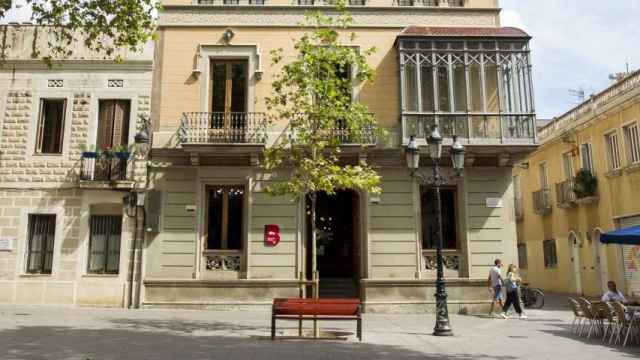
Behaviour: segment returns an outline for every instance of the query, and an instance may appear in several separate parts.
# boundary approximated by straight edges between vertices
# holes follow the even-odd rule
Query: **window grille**
[[[108,82],[108,87],[111,88],[120,88],[124,87],[124,80],[122,79],[109,79]]]
[[[56,215],[50,215],[30,214],[28,218],[28,246],[27,273],[36,274],[52,274],[52,264],[54,249],[56,219]]]
[[[88,268],[88,273],[105,274],[118,274],[119,270],[120,254],[122,217],[109,215],[95,215],[90,217],[90,242]]]
[[[633,164],[640,163],[640,133],[637,124],[633,124],[625,127],[624,129],[625,137],[629,159],[628,158],[629,162]]]
[[[64,81],[60,79],[50,79],[52,80],[48,80],[48,84],[47,84],[49,88],[62,88],[64,85]]]

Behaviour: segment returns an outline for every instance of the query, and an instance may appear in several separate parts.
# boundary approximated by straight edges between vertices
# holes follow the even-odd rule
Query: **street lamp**
[[[451,336],[453,335],[450,325],[448,313],[446,286],[444,281],[443,268],[443,258],[442,253],[443,243],[440,187],[448,181],[440,173],[439,165],[442,157],[442,138],[438,130],[437,126],[433,126],[431,134],[427,140],[429,151],[429,155],[433,162],[433,174],[430,176],[426,176],[418,172],[420,159],[419,149],[414,136],[412,136],[406,150],[407,164],[411,176],[415,178],[422,183],[433,186],[435,195],[434,198],[437,246],[436,249],[437,263],[436,300],[436,322],[433,335],[438,336]],[[458,141],[457,136],[454,136],[450,154],[453,164],[453,168],[459,176],[464,168],[464,159],[465,153],[464,146]]]

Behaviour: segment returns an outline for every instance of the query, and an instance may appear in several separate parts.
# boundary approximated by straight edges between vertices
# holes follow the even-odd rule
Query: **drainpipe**
[[[134,308],[133,303],[133,295],[134,277],[134,273],[136,257],[137,242],[138,232],[138,209],[136,206],[136,211],[134,216],[135,224],[134,236],[131,243],[130,258],[129,276],[128,299],[127,303],[129,309]]]

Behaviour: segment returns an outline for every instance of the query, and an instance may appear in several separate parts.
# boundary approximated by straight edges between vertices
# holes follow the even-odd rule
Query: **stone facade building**
[[[453,180],[442,190],[449,304],[453,311],[469,311],[487,304],[486,278],[495,258],[502,258],[505,263],[517,262],[512,166],[536,148],[535,117],[527,34],[517,29],[500,27],[500,9],[496,0],[428,1],[371,0],[348,2],[357,38],[343,45],[378,49],[368,60],[377,73],[376,82],[354,84],[353,98],[367,105],[388,135],[369,144],[345,144],[345,161],[365,160],[379,168],[383,192],[381,196],[345,190],[334,196],[320,196],[317,210],[322,229],[317,246],[320,296],[359,296],[367,311],[421,311],[433,309],[434,277],[433,201],[429,187],[418,184],[408,173],[403,150],[413,135],[423,147],[430,126],[438,123],[448,149],[453,135],[459,135],[467,149],[467,164],[463,180]],[[287,175],[265,171],[261,164],[263,151],[280,136],[286,136],[287,118],[268,126],[265,101],[278,68],[270,65],[269,53],[282,47],[285,60],[296,57],[292,42],[306,30],[298,26],[307,11],[322,8],[332,13],[331,6],[311,0],[223,1],[166,0],[160,15],[153,90],[153,115],[154,137],[149,177],[154,205],[148,211],[149,221],[144,258],[143,306],[204,308],[266,308],[273,297],[298,296],[302,280],[310,279],[310,236],[307,213],[308,204],[265,194],[266,185]],[[279,229],[281,241],[275,246],[264,239],[266,230]],[[423,161],[424,171],[430,170],[429,162]]]
[[[74,57],[48,65],[33,55],[36,48],[45,56],[48,34],[45,29],[27,25],[8,25],[0,28],[7,45],[0,75],[0,215],[0,302],[122,306],[126,305],[131,273],[130,253],[135,223],[134,217],[126,215],[123,199],[131,190],[145,186],[145,160],[125,153],[133,151],[133,138],[150,114],[153,52],[149,45],[142,53],[118,52],[125,59],[121,64],[89,52],[76,43]]]
[[[527,280],[534,285],[550,291],[600,297],[607,289],[607,282],[613,280],[626,295],[636,297],[640,295],[640,245],[602,245],[600,235],[610,231],[640,225],[640,204],[637,200],[640,193],[640,73],[636,71],[623,77],[606,89],[546,124],[540,130],[540,147],[525,160],[527,165],[514,168],[514,179],[516,190],[518,244],[520,263]]]

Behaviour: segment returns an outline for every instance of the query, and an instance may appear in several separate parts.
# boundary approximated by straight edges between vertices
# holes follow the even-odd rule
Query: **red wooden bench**
[[[309,299],[287,298],[279,298],[273,300],[272,310],[271,339],[274,340],[276,336],[276,320],[326,320],[339,321],[348,320],[357,322],[357,338],[362,342],[362,327],[361,304],[359,299]]]

